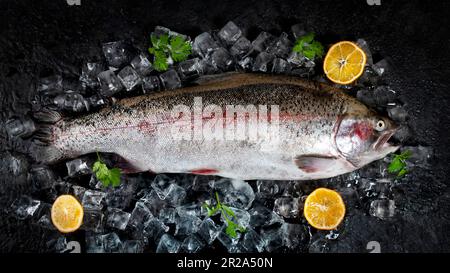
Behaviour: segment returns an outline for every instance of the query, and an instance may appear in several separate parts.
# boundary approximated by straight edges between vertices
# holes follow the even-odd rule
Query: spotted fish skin
[[[328,85],[291,77],[233,73],[199,85],[165,92],[124,99],[119,101],[111,107],[74,119],[61,120],[52,127],[51,141],[39,156],[42,160],[50,163],[94,152],[105,152],[118,154],[129,162],[135,171],[152,171],[158,173],[186,173],[211,174],[238,179],[304,180],[331,177],[354,170],[359,167],[346,159],[336,147],[335,138],[340,122],[344,116],[361,117],[371,116],[375,114],[355,99]],[[275,129],[276,138],[259,135],[255,138],[235,139],[214,139],[209,131],[203,131],[203,138],[180,139],[178,135],[192,129],[192,121],[195,117],[194,102],[200,98],[203,107],[213,105],[225,111],[214,118],[222,118],[219,122],[228,124],[237,118],[233,115],[225,116],[228,105],[240,105],[267,106],[270,118],[258,119],[259,125],[249,124],[249,129],[262,124]],[[185,105],[193,113],[190,119],[191,123],[174,131],[174,126],[179,120],[172,110],[178,105]],[[202,124],[213,117],[203,114],[199,116]],[[380,158],[386,154],[378,154],[373,160]]]

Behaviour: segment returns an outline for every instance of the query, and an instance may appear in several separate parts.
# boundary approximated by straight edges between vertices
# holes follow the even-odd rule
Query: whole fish
[[[230,73],[211,80],[204,80],[203,84],[175,90],[123,99],[112,106],[78,118],[59,120],[53,124],[42,126],[35,138],[39,144],[33,145],[34,158],[39,161],[51,163],[93,152],[115,153],[126,161],[125,172],[151,171],[157,173],[188,173],[223,176],[235,179],[302,180],[327,178],[353,171],[398,149],[387,142],[398,128],[388,118],[380,116],[352,97],[328,85],[293,77],[238,73]],[[52,118],[41,113],[42,120]]]

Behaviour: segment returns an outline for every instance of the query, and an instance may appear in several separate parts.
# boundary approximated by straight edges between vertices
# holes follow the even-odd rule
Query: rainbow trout
[[[397,150],[398,146],[387,143],[397,128],[388,118],[380,116],[352,97],[328,85],[293,77],[231,73],[195,86],[119,100],[114,106],[77,118],[59,120],[55,123],[41,126],[40,132],[35,136],[36,142],[33,149],[35,159],[42,162],[51,163],[93,152],[115,153],[127,162],[126,172],[187,173],[222,176],[237,179],[300,180],[329,178],[352,171]]]

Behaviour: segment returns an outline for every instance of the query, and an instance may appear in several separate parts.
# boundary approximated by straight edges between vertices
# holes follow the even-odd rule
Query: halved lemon
[[[309,224],[315,228],[322,230],[331,230],[336,228],[342,221],[345,215],[345,205],[339,193],[336,192],[336,191],[324,188],[318,188],[309,195],[305,201],[304,208],[304,214]]]
[[[323,68],[326,75],[330,80],[336,83],[341,84],[347,84],[351,83],[361,76],[364,71],[364,69],[366,62],[366,55],[364,51],[354,43],[349,41],[342,41],[333,45],[328,51],[324,60]]]
[[[77,230],[81,225],[83,221],[83,217],[84,213],[82,206],[76,198],[71,195],[60,195],[55,201],[52,206],[51,213],[51,218],[54,225],[60,232],[67,233],[73,232]]]

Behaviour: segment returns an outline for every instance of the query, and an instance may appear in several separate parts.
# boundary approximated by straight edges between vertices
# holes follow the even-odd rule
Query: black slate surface
[[[342,252],[365,251],[367,240],[378,240],[384,247],[383,252],[448,252],[450,248],[450,197],[448,173],[449,151],[449,111],[450,38],[449,31],[450,3],[445,1],[381,1],[381,6],[370,6],[364,1],[274,1],[270,0],[244,1],[93,1],[81,0],[81,6],[68,6],[65,1],[23,1],[1,0],[0,5],[0,106],[2,122],[14,115],[26,114],[30,109],[30,101],[36,93],[35,86],[37,78],[59,72],[76,77],[82,64],[101,55],[101,43],[127,38],[142,48],[148,45],[148,37],[155,25],[162,25],[181,33],[185,33],[194,37],[203,31],[220,28],[231,19],[247,31],[247,38],[254,39],[261,29],[277,34],[288,29],[294,23],[304,23],[307,29],[316,32],[320,41],[331,43],[343,39],[365,38],[373,50],[391,58],[395,68],[389,75],[388,81],[392,88],[398,92],[409,113],[413,136],[406,144],[432,146],[435,152],[431,171],[412,174],[397,190],[401,192],[401,200],[396,200],[400,214],[395,221],[384,222],[364,215],[353,216],[346,231],[333,245],[331,250]],[[5,215],[4,208],[0,208],[0,252],[47,252],[46,242],[50,233],[31,225],[24,224]],[[2,172],[0,179],[0,204],[6,204],[21,193],[27,193],[26,178]],[[7,140],[2,129],[0,137],[0,151],[21,151],[20,145]]]

